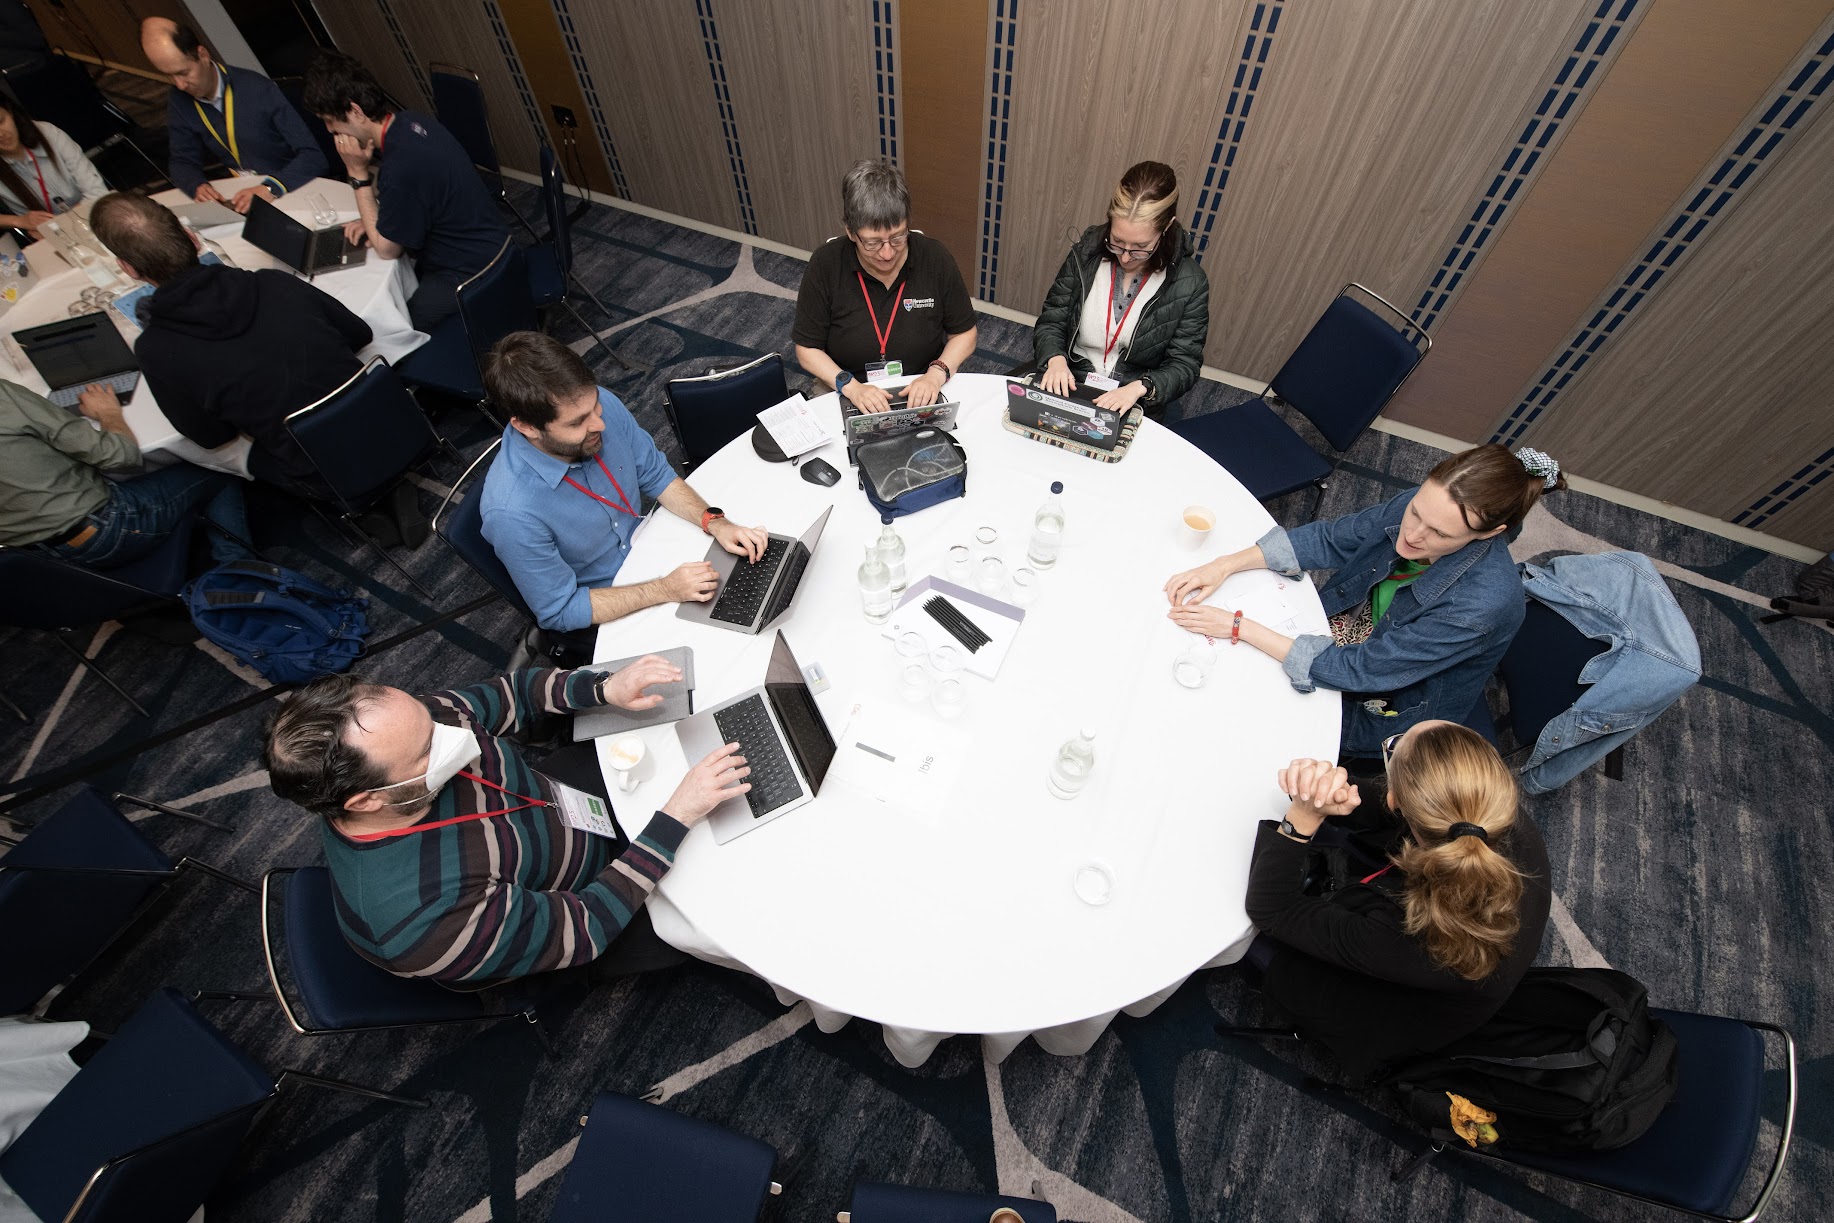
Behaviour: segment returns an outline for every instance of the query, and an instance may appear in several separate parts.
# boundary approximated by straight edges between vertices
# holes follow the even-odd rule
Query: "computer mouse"
[[[840,481],[841,473],[832,465],[820,458],[812,458],[801,464],[800,469],[803,478],[809,482],[828,487],[834,486]]]

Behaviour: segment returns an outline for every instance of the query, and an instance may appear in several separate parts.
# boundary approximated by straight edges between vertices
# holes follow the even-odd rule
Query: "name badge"
[[[1115,378],[1092,372],[1084,376],[1083,382],[1086,387],[1104,392],[1117,389],[1120,384]]]
[[[608,803],[600,797],[548,778],[563,819],[572,827],[581,831],[613,839],[619,836]]]
[[[895,378],[901,377],[903,372],[902,362],[897,360],[890,361],[868,362],[865,367],[868,382],[876,384]]]

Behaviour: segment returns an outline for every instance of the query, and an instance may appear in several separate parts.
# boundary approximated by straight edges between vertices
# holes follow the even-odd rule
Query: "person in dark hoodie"
[[[363,367],[358,351],[373,339],[369,325],[329,295],[285,270],[248,271],[200,262],[197,241],[168,209],[143,196],[118,192],[98,200],[89,219],[95,234],[116,256],[125,275],[157,287],[141,306],[142,332],[134,348],[144,379],[170,422],[197,445],[214,448],[245,434],[252,440],[248,469],[254,479],[315,500],[330,497],[310,460],[285,431],[285,416],[333,392]]]

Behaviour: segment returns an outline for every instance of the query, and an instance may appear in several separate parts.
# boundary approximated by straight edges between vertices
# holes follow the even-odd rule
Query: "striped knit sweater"
[[[326,822],[323,839],[340,925],[351,944],[361,955],[395,974],[477,986],[586,963],[601,954],[627,925],[671,864],[687,828],[659,810],[622,856],[611,858],[612,842],[571,828],[554,808],[542,806],[368,843],[353,841]],[[531,768],[516,745],[502,738],[539,717],[598,706],[595,672],[530,668],[462,689],[436,693],[421,699],[437,721],[471,729],[483,749],[480,759],[466,770],[517,795],[553,799],[553,783]],[[458,776],[440,791],[422,823],[514,806],[523,801]]]

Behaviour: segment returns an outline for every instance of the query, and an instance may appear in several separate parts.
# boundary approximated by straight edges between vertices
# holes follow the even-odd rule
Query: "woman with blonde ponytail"
[[[1343,768],[1318,760],[1294,760],[1278,777],[1291,802],[1284,821],[1262,823],[1250,877],[1246,910],[1262,933],[1249,957],[1263,968],[1267,1001],[1305,1035],[1328,1047],[1354,1076],[1374,1075],[1383,1065],[1434,1051],[1482,1025],[1500,1008],[1537,956],[1550,904],[1546,850],[1537,827],[1520,811],[1515,780],[1492,746],[1470,729],[1437,719],[1419,724],[1382,744],[1387,768],[1385,802],[1365,803]],[[1369,856],[1370,845],[1386,846],[1386,862]]]

